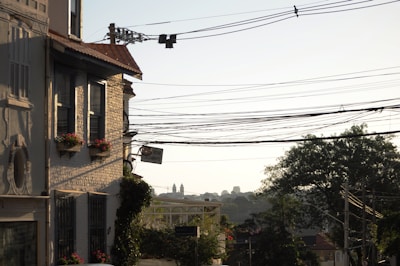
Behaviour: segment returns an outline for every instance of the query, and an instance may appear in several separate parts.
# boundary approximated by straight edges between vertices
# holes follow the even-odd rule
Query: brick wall
[[[76,153],[72,157],[68,154],[60,155],[56,148],[56,144],[51,142],[51,160],[50,175],[51,189],[64,190],[91,191],[103,191],[112,185],[113,181],[119,180],[123,174],[123,162],[122,158],[123,152],[122,138],[123,120],[123,95],[122,74],[110,77],[106,82],[106,139],[111,141],[112,145],[110,156],[102,159],[92,160],[89,154],[89,150],[86,143],[82,147],[81,151]],[[76,133],[84,137],[87,142],[87,81],[83,72],[77,80],[76,97]]]

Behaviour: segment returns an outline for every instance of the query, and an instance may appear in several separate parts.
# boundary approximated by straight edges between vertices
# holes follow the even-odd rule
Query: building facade
[[[27,1],[3,0],[0,3],[0,158],[0,265],[45,265],[45,259],[47,255],[46,244],[47,205],[49,200],[47,193],[45,173],[45,122],[43,118],[45,110],[44,102],[46,85],[45,70],[45,49],[48,27],[48,0]]]
[[[86,261],[90,263],[92,251],[99,250],[109,254],[114,238],[114,223],[118,200],[119,182],[122,176],[125,156],[131,152],[124,146],[127,136],[127,102],[133,95],[131,84],[124,76],[140,78],[141,71],[125,46],[113,44],[91,44],[82,42],[82,4],[80,0],[39,1],[27,0],[5,0],[0,3],[0,58],[7,58],[7,64],[0,64],[0,113],[0,265],[57,265],[59,258],[70,255],[75,252]]]

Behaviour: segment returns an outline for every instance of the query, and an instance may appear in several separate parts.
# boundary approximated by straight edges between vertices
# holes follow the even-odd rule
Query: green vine
[[[120,207],[117,209],[115,225],[115,235],[114,244],[112,250],[112,258],[114,266],[126,266],[135,265],[138,261],[140,257],[141,232],[142,228],[139,224],[138,217],[143,208],[150,206],[151,196],[151,188],[147,183],[143,181],[136,175],[128,172],[124,170],[124,176],[121,181],[120,186],[120,191],[119,195],[120,201]]]

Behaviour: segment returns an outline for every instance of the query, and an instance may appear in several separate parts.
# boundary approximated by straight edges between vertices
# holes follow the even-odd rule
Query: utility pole
[[[114,22],[113,24],[112,22],[109,26],[109,32],[110,40],[110,44],[115,44],[116,42],[115,26]]]
[[[376,188],[372,187],[372,203],[373,213],[372,222],[375,226],[376,224],[376,219],[375,202],[375,189]],[[372,265],[375,266],[376,264],[377,257],[376,250],[376,246],[374,245],[372,245],[371,258]]]
[[[251,234],[249,237],[249,266],[252,266],[252,243]]]
[[[110,40],[110,44],[115,44],[118,42],[122,41],[125,45],[129,44],[133,44],[136,42],[141,42],[145,41],[150,40],[150,38],[144,34],[133,31],[126,28],[117,27],[116,28],[115,23],[110,23],[109,28],[109,32],[106,34],[108,35]]]
[[[349,266],[349,200],[348,202],[349,194],[349,186],[348,177],[346,177],[345,180],[345,186],[344,209],[344,257],[344,266]]]
[[[362,265],[364,265],[364,263],[366,260],[366,230],[367,232],[366,223],[366,181],[366,177],[363,177],[362,180],[362,223],[362,246],[361,255]]]

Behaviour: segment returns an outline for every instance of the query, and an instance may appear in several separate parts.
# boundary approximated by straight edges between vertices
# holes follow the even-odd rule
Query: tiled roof
[[[122,69],[128,73],[140,79],[141,79],[142,72],[129,52],[125,45],[109,44],[99,44],[87,43],[81,42],[66,38],[57,34],[53,32],[49,32],[50,39],[56,42],[61,45],[65,48],[73,51],[102,61],[113,65],[118,67]]]

